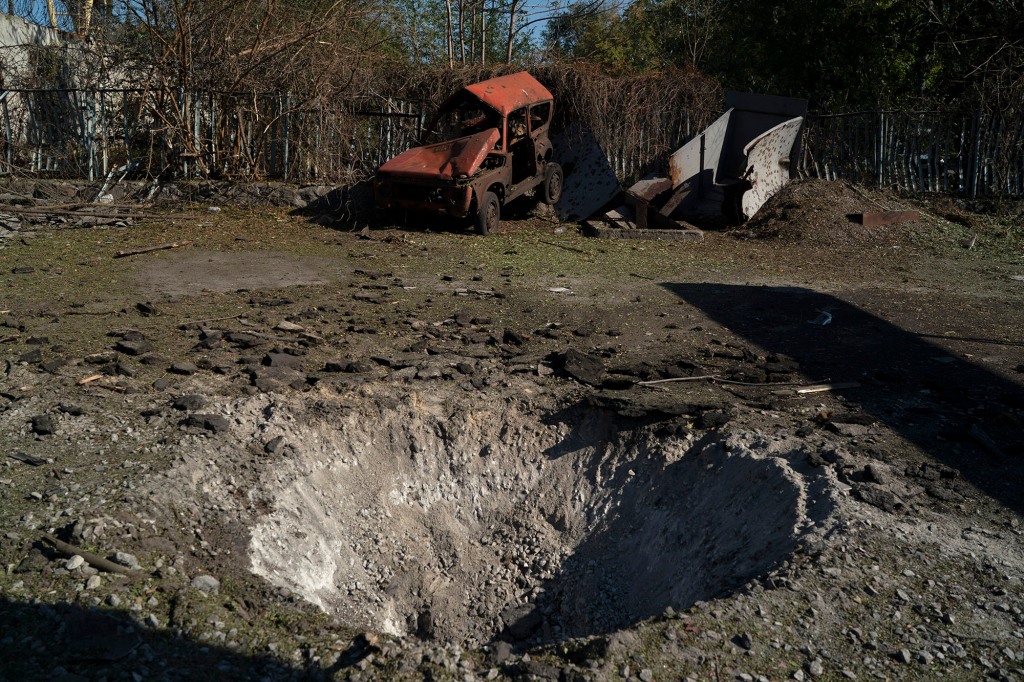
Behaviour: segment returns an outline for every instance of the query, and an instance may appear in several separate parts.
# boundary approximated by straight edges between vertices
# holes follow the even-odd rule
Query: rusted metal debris
[[[906,222],[914,222],[920,220],[920,215],[918,211],[881,211],[879,212],[866,212],[852,215],[855,221],[868,228],[901,223]]]
[[[502,206],[534,189],[545,203],[556,204],[562,193],[564,176],[561,165],[555,162],[549,134],[554,105],[551,93],[528,73],[520,72],[470,85],[448,99],[427,129],[422,146],[407,150],[385,163],[378,169],[374,184],[376,204],[381,208],[417,211],[473,219],[478,230],[485,235],[498,229]]]
[[[790,160],[799,157],[800,132],[807,109],[807,101],[802,99],[730,92],[726,96],[726,112],[705,130],[673,154],[669,161],[669,175],[673,187],[685,193],[675,211],[690,220],[712,221],[724,219],[736,224],[752,217],[768,198],[775,194],[790,179]]]
[[[589,217],[608,204],[621,192],[621,186],[607,156],[599,144],[593,132],[583,122],[575,122],[565,130],[552,136],[554,156],[561,164],[565,172],[562,196],[554,206],[555,212],[559,219],[565,221],[578,221]]]
[[[651,175],[639,181],[625,192],[622,205],[593,218],[585,224],[590,234],[610,236],[609,231],[639,230],[649,237],[655,237],[658,231],[686,231],[695,239],[702,233],[694,224],[709,225],[740,222],[753,216],[769,198],[779,191],[790,179],[790,161],[799,155],[799,140],[807,105],[806,100],[729,92],[726,99],[727,111],[704,131],[670,156],[667,176]]]

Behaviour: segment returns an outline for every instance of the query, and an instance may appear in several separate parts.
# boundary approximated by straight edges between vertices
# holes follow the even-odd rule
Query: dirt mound
[[[858,188],[846,182],[812,179],[791,182],[767,202],[751,220],[732,231],[736,237],[748,239],[772,239],[787,242],[800,242],[824,246],[837,246],[861,243],[869,240],[875,243],[889,244],[899,242],[907,233],[906,224],[866,228],[853,219],[853,215],[865,212],[905,209],[894,196],[886,192]]]

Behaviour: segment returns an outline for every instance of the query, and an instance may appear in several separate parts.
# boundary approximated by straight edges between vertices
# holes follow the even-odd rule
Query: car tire
[[[490,234],[497,233],[499,229],[501,208],[498,198],[493,192],[485,192],[479,206],[475,222],[478,232],[482,235],[486,236]]]
[[[560,198],[562,193],[564,177],[563,171],[560,165],[553,162],[547,164],[543,185],[542,200],[545,204],[552,205],[556,203]]]

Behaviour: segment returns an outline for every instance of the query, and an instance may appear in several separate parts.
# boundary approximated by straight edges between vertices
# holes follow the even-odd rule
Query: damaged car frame
[[[536,189],[542,201],[552,205],[560,198],[563,184],[563,170],[553,159],[549,134],[554,106],[552,94],[527,72],[520,72],[467,86],[448,99],[426,130],[421,145],[400,154],[379,167],[374,183],[375,199],[378,207],[446,215],[456,218],[472,217],[477,230],[485,236],[498,230],[503,205]]]

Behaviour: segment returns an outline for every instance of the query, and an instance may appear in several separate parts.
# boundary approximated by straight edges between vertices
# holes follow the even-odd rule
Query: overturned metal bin
[[[726,98],[726,112],[709,127],[673,154],[669,160],[669,177],[678,199],[673,212],[697,222],[713,221],[724,216],[725,221],[736,224],[752,217],[765,202],[788,182],[791,176],[790,161],[799,155],[800,135],[807,110],[807,99],[729,92]]]
[[[624,192],[623,205],[586,222],[584,228],[589,235],[605,237],[638,237],[700,240],[702,236],[698,225],[706,227],[739,223],[753,216],[767,200],[781,189],[790,179],[790,160],[798,157],[803,120],[808,102],[802,99],[729,92],[726,99],[726,112],[711,125],[670,156],[667,177],[655,174],[643,178]]]

